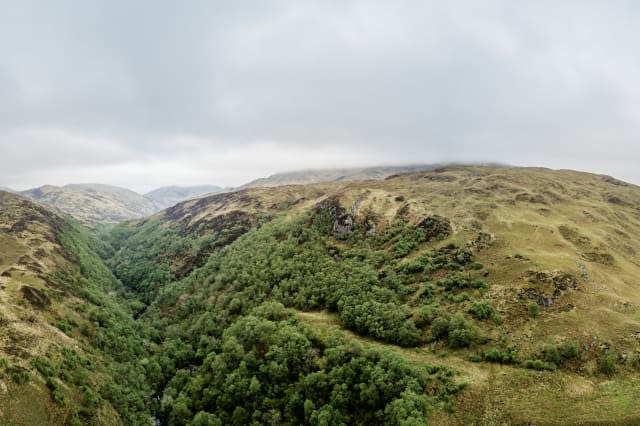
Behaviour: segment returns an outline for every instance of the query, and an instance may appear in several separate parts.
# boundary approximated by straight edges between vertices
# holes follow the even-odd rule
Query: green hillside
[[[0,206],[4,248],[1,257],[7,298],[2,306],[16,323],[33,324],[52,341],[45,347],[33,346],[22,359],[4,346],[5,378],[13,396],[34,388],[48,397],[41,423],[209,425],[222,424],[412,424],[635,424],[640,422],[640,410],[634,402],[640,397],[640,297],[637,290],[640,273],[640,188],[605,176],[544,169],[449,167],[376,180],[247,189],[184,202],[145,219],[124,223],[91,236],[80,227],[38,205],[6,193]],[[70,378],[70,371],[88,372],[85,380]],[[72,348],[80,361],[64,361]],[[12,376],[18,366],[28,379]],[[18,319],[28,311],[36,320]],[[18,411],[0,414],[13,420]]]
[[[144,424],[149,418],[146,398],[151,390],[142,378],[146,375],[142,361],[150,343],[144,324],[135,322],[131,313],[137,304],[95,253],[109,249],[74,222],[22,197],[0,192],[0,319],[2,326],[0,337],[0,423],[9,425],[40,424],[93,424],[97,425]]]
[[[638,334],[637,262],[640,189],[607,177],[566,171],[455,167],[373,181],[295,186],[222,194],[184,203],[144,221],[116,227],[110,238],[117,252],[108,262],[118,278],[150,306],[139,317],[184,347],[189,356],[163,387],[159,418],[179,425],[194,416],[226,423],[269,422],[321,424],[321,414],[329,423],[391,423],[385,413],[397,404],[406,404],[407,389],[390,394],[374,387],[369,376],[356,374],[341,392],[331,380],[323,378],[325,394],[306,394],[308,376],[333,372],[328,355],[332,333],[341,332],[347,341],[400,356],[409,366],[426,369],[431,380],[410,392],[427,398],[414,408],[433,423],[518,423],[551,424],[638,421],[640,414],[630,401],[637,397]],[[285,325],[255,313],[282,307],[297,311],[279,314],[307,339],[303,347],[314,350],[313,362],[295,365],[274,356],[289,352],[275,333]],[[360,413],[362,391],[386,396]],[[225,347],[242,354],[229,361]],[[272,367],[288,374],[273,377]],[[308,359],[299,352],[293,359]]]

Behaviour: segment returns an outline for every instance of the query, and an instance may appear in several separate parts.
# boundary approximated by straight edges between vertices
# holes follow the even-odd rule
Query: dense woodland
[[[124,424],[149,424],[153,421],[168,425],[267,424],[389,424],[406,425],[423,424],[433,409],[455,410],[453,396],[462,389],[452,370],[437,366],[418,366],[390,351],[366,347],[337,329],[303,324],[297,311],[326,311],[334,315],[343,327],[364,337],[405,347],[429,345],[444,350],[467,350],[471,361],[500,363],[541,370],[570,367],[580,355],[580,348],[573,342],[542,347],[538,353],[522,354],[507,341],[491,339],[491,333],[502,321],[485,293],[489,285],[484,278],[483,265],[474,260],[479,240],[459,246],[446,240],[452,231],[447,219],[436,215],[413,225],[400,219],[383,232],[373,233],[366,222],[340,227],[340,212],[333,206],[321,206],[299,217],[259,217],[252,228],[231,221],[224,227],[200,233],[156,218],[140,223],[119,225],[94,237],[77,227],[63,233],[62,244],[80,267],[52,277],[78,294],[85,302],[76,308],[85,312],[88,322],[61,322],[60,329],[83,336],[94,350],[109,359],[98,387],[91,385],[91,363],[67,351],[34,360],[37,369],[45,378],[55,400],[64,405],[57,381],[75,383],[85,393],[82,408],[73,413],[71,424],[90,424],[102,401],[108,401],[118,412]],[[531,317],[540,314],[531,308]]]

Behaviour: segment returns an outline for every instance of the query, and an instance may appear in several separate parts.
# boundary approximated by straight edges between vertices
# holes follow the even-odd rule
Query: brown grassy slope
[[[477,252],[477,260],[484,264],[490,288],[487,296],[497,308],[503,322],[490,337],[495,341],[503,339],[516,345],[524,356],[534,356],[541,344],[572,340],[580,343],[585,361],[569,371],[551,373],[485,365],[487,381],[472,384],[461,397],[458,415],[440,421],[466,423],[480,419],[478,424],[524,423],[543,424],[583,424],[591,421],[640,422],[640,408],[628,402],[640,397],[636,371],[622,361],[640,352],[640,188],[605,176],[576,172],[529,168],[448,167],[431,172],[407,174],[385,180],[287,186],[269,189],[253,189],[217,195],[181,204],[160,214],[165,220],[191,226],[211,221],[239,210],[254,215],[285,213],[294,216],[333,196],[357,218],[367,218],[376,224],[376,232],[381,232],[400,216],[415,224],[427,215],[438,214],[450,219],[455,232],[444,244],[452,241],[463,243],[485,233],[487,247]],[[619,372],[612,380],[598,373],[598,363],[607,348],[614,348],[620,356]],[[527,315],[527,304],[540,298],[552,301],[551,306],[542,309],[541,318],[533,319]],[[465,359],[468,351],[451,355]]]
[[[340,181],[354,181],[372,179],[383,179],[389,176],[397,174],[432,170],[441,166],[434,164],[424,164],[422,165],[400,166],[385,166],[353,168],[313,169],[297,171],[278,173],[265,178],[256,179],[241,186],[236,189],[243,189],[261,187],[275,187],[287,185],[314,184],[313,183]]]

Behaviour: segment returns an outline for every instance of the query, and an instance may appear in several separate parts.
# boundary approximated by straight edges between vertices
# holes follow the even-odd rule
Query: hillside
[[[640,188],[603,175],[529,168],[451,167],[375,180],[246,189],[184,202],[146,219],[118,226],[105,238],[115,250],[107,262],[117,277],[148,306],[138,319],[164,336],[163,349],[154,356],[174,360],[157,392],[162,396],[157,418],[172,425],[193,422],[314,424],[351,423],[423,424],[428,417],[433,424],[635,424],[640,422],[638,370],[640,366],[640,283]]]
[[[102,425],[139,424],[149,419],[148,409],[141,418],[131,406],[144,406],[143,396],[149,393],[135,378],[136,374],[145,374],[144,369],[138,373],[123,362],[144,357],[145,351],[141,330],[130,314],[124,290],[92,249],[107,249],[65,218],[42,206],[24,198],[0,191],[0,324],[0,424],[9,425],[76,425],[85,424]]]
[[[392,175],[412,172],[433,170],[443,165],[434,164],[425,164],[421,165],[401,166],[388,166],[353,168],[314,169],[280,173],[275,174],[268,177],[254,180],[237,188],[242,189],[262,187],[273,187],[300,184],[308,184],[337,181],[351,181],[373,179],[383,179]]]
[[[118,223],[124,220],[139,218],[152,214],[159,209],[154,202],[132,191],[122,188],[99,184],[77,184],[60,187],[52,186],[45,186],[21,192],[23,196],[51,205],[72,216],[83,224],[90,226]]]
[[[164,209],[186,200],[221,191],[221,187],[213,185],[201,185],[199,186],[189,186],[185,187],[177,186],[170,186],[158,188],[143,195],[144,197],[152,201],[160,209]]]

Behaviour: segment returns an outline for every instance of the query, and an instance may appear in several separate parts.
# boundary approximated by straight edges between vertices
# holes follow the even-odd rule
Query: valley
[[[125,222],[126,216],[108,216],[109,227],[88,216],[84,226],[51,208],[8,193],[0,193],[0,291],[2,315],[0,404],[3,423],[82,424],[150,424],[152,418],[163,425],[266,424],[636,424],[640,419],[636,401],[640,394],[640,301],[639,284],[640,188],[606,176],[563,170],[469,166],[444,166],[371,180],[347,180],[252,188],[201,196]],[[27,409],[32,399],[44,402],[34,410]]]

